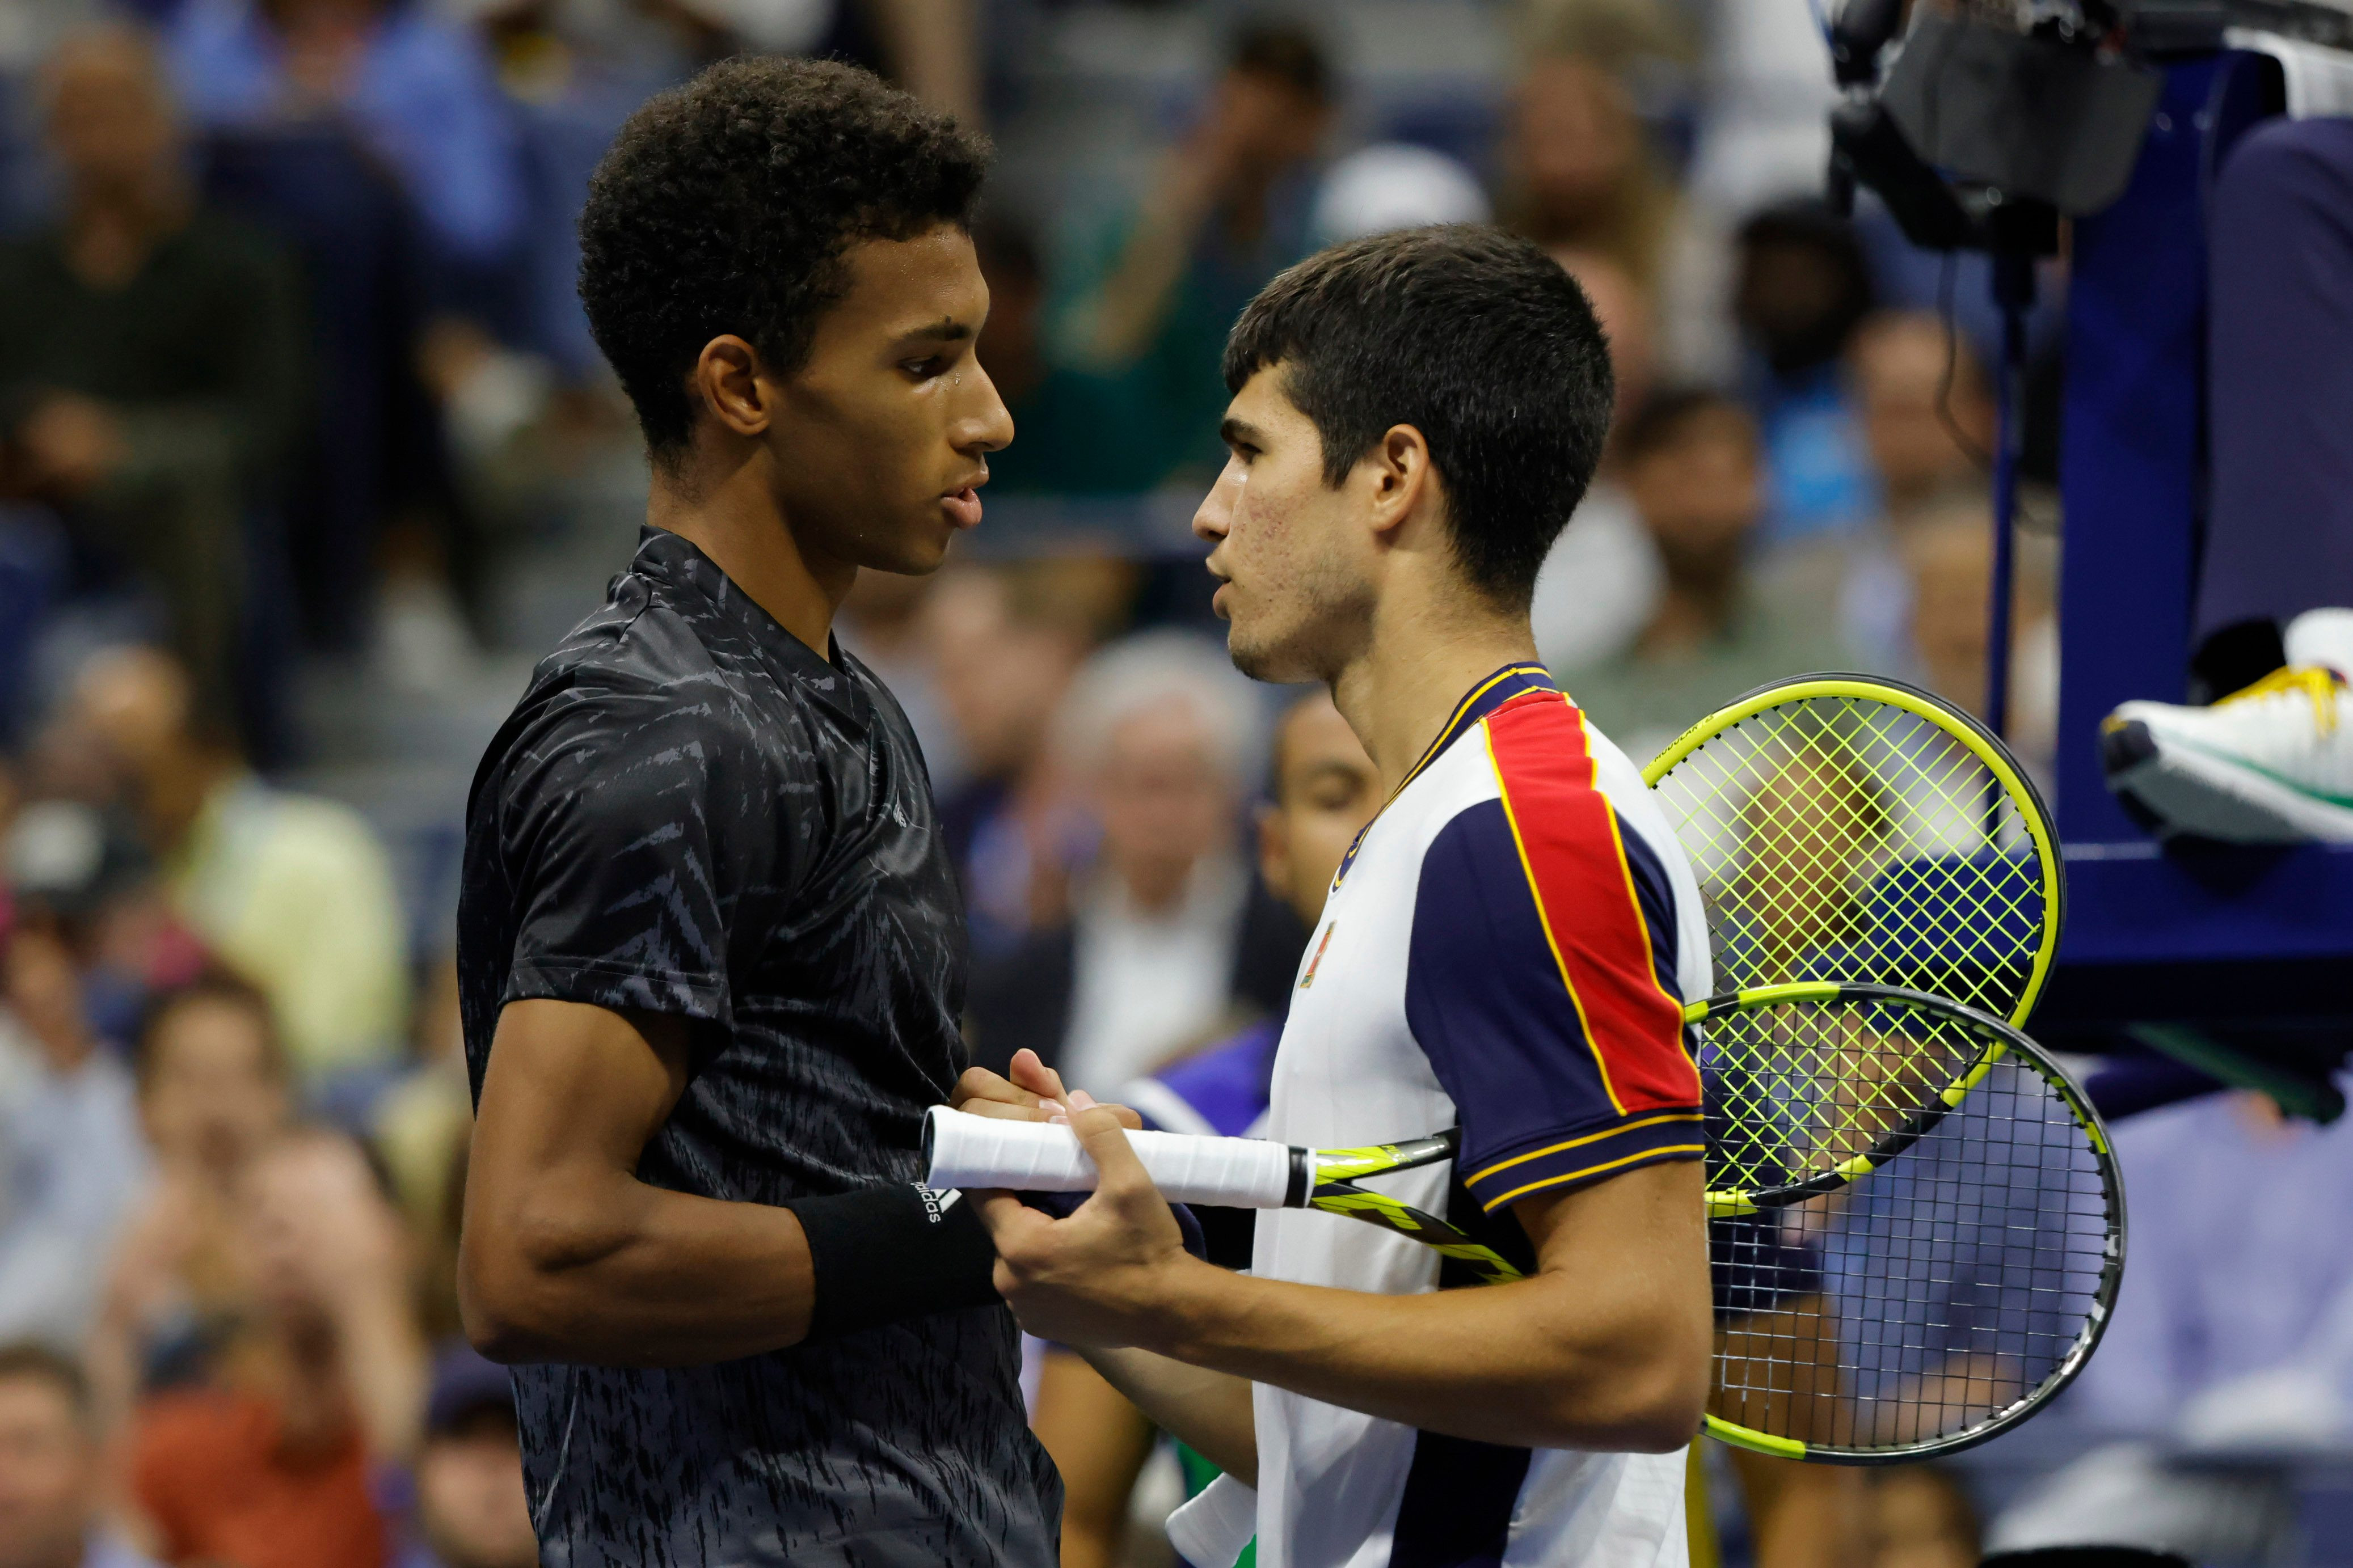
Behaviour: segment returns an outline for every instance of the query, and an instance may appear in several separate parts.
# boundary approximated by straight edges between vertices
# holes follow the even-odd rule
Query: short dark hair
[[[91,1415],[91,1397],[88,1376],[79,1362],[47,1344],[32,1341],[22,1341],[0,1345],[0,1383],[21,1380],[40,1382],[50,1386],[66,1400],[77,1422],[87,1426]]]
[[[280,1085],[290,1080],[290,1068],[274,1008],[266,993],[242,976],[224,968],[206,968],[190,980],[153,994],[140,1012],[132,1037],[132,1062],[135,1084],[142,1094],[150,1088],[157,1067],[157,1043],[169,1020],[186,1006],[202,1002],[212,1002],[243,1010],[255,1019],[263,1041],[265,1070]]]
[[[1234,392],[1263,367],[1280,366],[1285,395],[1318,429],[1328,482],[1336,487],[1393,426],[1409,424],[1422,432],[1448,493],[1448,521],[1459,561],[1472,584],[1499,605],[1525,607],[1543,561],[1590,482],[1611,419],[1613,381],[1606,340],[1585,293],[1563,268],[1535,245],[1486,226],[1442,226],[1385,233],[1330,247],[1279,275],[1245,309],[1228,340],[1222,371]]]
[[[1630,462],[1673,447],[1685,439],[1702,420],[1713,417],[1736,420],[1753,443],[1757,439],[1754,418],[1744,405],[1723,391],[1703,386],[1665,387],[1649,396],[1625,423],[1619,439],[1621,458]]]
[[[1268,76],[1314,101],[1327,102],[1331,95],[1331,68],[1323,47],[1314,32],[1297,24],[1262,21],[1246,25],[1236,32],[1229,47],[1227,69],[1232,73]]]
[[[595,339],[620,378],[657,460],[675,456],[688,441],[696,411],[685,381],[704,344],[724,332],[744,335],[773,373],[789,374],[806,362],[819,318],[848,289],[842,252],[861,239],[909,239],[945,223],[966,227],[991,156],[988,142],[864,70],[838,62],[743,58],[713,65],[682,87],[655,97],[631,115],[595,172],[581,222],[580,292]]]

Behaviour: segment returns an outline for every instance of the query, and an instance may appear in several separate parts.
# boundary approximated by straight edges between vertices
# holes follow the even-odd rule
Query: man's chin
[[[1228,647],[1230,661],[1238,670],[1254,680],[1277,684],[1290,684],[1315,679],[1313,672],[1304,668],[1302,661],[1279,646],[1263,639],[1251,637],[1240,626],[1229,625]]]

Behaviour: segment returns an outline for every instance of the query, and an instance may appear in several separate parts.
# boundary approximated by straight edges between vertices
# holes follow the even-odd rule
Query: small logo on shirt
[[[943,1221],[948,1210],[955,1205],[962,1195],[959,1189],[934,1190],[914,1183],[924,1205],[928,1221],[935,1225]]]
[[[1335,922],[1325,927],[1323,937],[1319,942],[1303,977],[1299,982],[1298,988],[1303,990],[1312,986],[1324,954],[1336,928]]]

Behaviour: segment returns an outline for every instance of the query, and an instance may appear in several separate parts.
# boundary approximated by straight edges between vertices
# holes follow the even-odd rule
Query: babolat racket
[[[1971,716],[1925,691],[1878,678],[1837,673],[1803,676],[1753,691],[1692,727],[1643,770],[1699,879],[1707,910],[1716,986],[1728,991],[1804,981],[1878,983],[1933,993],[2022,1026],[2040,994],[2057,945],[2063,914],[2063,874],[2049,815],[2028,777],[1999,739]]]
[[[1934,995],[1888,986],[1808,983],[1728,993],[1685,1008],[1700,1037],[1711,1133],[1707,1176],[1711,1268],[1719,1321],[1707,1429],[1722,1439],[1782,1457],[1865,1463],[1953,1453],[2021,1422],[2072,1380],[2102,1333],[2122,1270],[2126,1221],[2120,1178],[2097,1115],[2034,1042],[1999,1018]],[[1314,1151],[1256,1140],[1132,1132],[1128,1137],[1162,1194],[1176,1202],[1318,1209],[1374,1224],[1431,1247],[1484,1283],[1521,1277],[1501,1226],[1475,1232],[1358,1184],[1454,1158],[1457,1133],[1360,1148]],[[1060,1192],[1092,1190],[1097,1173],[1069,1127],[976,1117],[939,1107],[928,1113],[924,1144],[932,1186]]]

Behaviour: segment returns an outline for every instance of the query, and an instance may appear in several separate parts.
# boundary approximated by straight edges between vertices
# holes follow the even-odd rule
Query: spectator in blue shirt
[[[100,1041],[84,1014],[73,957],[53,926],[19,920],[19,928],[0,937],[0,997],[7,1010],[0,1019],[0,1341],[34,1339],[61,1346],[78,1346],[102,1288],[113,1239],[144,1180],[147,1162],[129,1074]]]
[[[487,52],[476,36],[420,0],[189,0],[171,27],[169,46],[185,110],[203,128],[263,130],[327,121],[343,123],[396,174],[445,260],[474,268],[496,264],[512,252],[526,208],[516,133]]]

